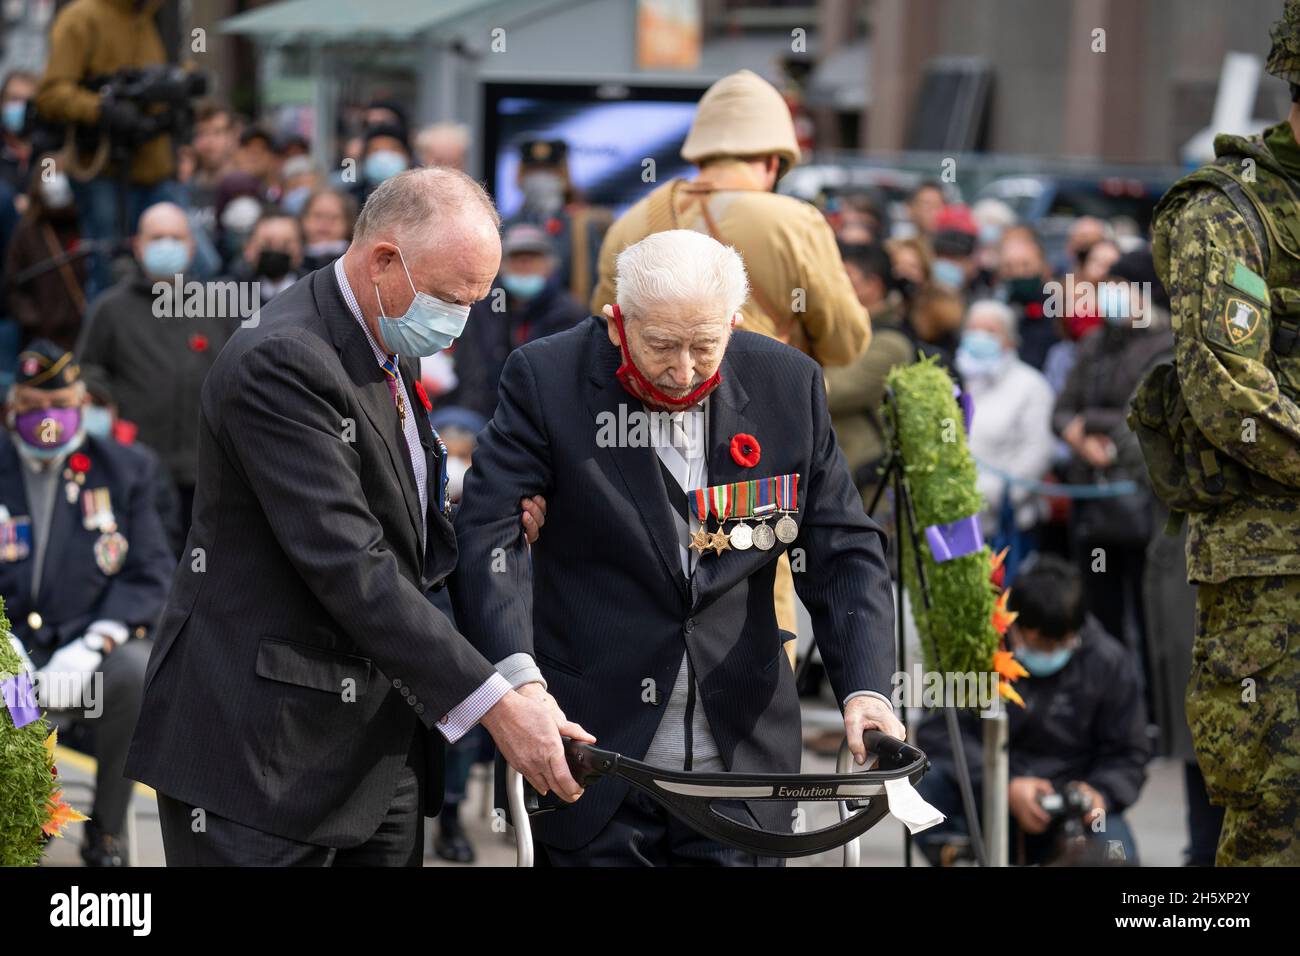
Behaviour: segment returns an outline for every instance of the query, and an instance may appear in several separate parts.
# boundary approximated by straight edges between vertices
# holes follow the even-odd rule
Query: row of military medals
[[[74,502],[80,490],[83,516],[83,526],[88,530],[99,530],[100,535],[93,545],[93,551],[97,566],[105,575],[110,576],[121,570],[129,547],[127,540],[117,528],[108,487],[86,489],[81,487],[84,480],[84,474],[76,473],[75,480],[69,480],[66,489],[69,502]]]
[[[771,550],[778,541],[789,545],[798,536],[798,526],[792,515],[798,512],[798,474],[785,475],[696,489],[692,493],[696,515],[702,527],[692,534],[690,548],[702,554],[710,550],[718,555],[728,548],[743,551],[753,547],[764,551]],[[714,532],[707,531],[709,514],[716,519],[718,530]],[[737,522],[728,530],[726,526],[728,520]],[[767,521],[779,514],[774,526]],[[751,528],[746,519],[758,521]]]

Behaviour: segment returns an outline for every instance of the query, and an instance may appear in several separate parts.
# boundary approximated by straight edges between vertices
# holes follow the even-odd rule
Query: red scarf
[[[682,411],[697,404],[710,394],[721,382],[720,369],[689,394],[681,398],[669,396],[654,385],[635,364],[630,353],[619,306],[615,304],[612,309],[614,322],[618,332],[623,361],[616,374],[626,391],[654,410],[670,412]]]

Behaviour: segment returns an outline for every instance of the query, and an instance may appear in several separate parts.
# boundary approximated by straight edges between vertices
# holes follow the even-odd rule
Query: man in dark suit
[[[174,563],[155,500],[162,465],[149,451],[88,433],[85,418],[86,389],[73,354],[47,340],[37,340],[18,355],[17,379],[8,400],[8,432],[0,432],[0,590],[17,648],[33,667],[39,703],[63,736],[96,756],[95,804],[86,828],[82,859],[91,866],[120,866],[128,862],[122,836],[133,783],[122,774],[138,711],[151,642],[147,639],[161,613]]]
[[[674,230],[651,235],[619,255],[617,305],[576,328],[524,346],[506,361],[495,418],[480,436],[456,521],[462,558],[451,588],[459,627],[521,692],[548,701],[600,735],[602,746],[660,766],[691,770],[798,772],[802,752],[798,703],[771,596],[777,557],[789,549],[798,593],[810,611],[821,655],[845,714],[846,734],[862,760],[864,728],[903,736],[887,695],[894,666],[892,605],[881,530],[867,517],[831,430],[820,366],[795,349],[730,327],[748,290],[743,264],[735,251],[698,232]],[[765,862],[695,834],[618,781],[609,778],[562,812],[539,815],[534,829],[551,864],[752,864]],[[548,499],[546,526],[529,559],[517,524],[514,503],[533,493]],[[769,831],[790,827],[792,805],[755,802],[746,812]]]
[[[483,189],[458,171],[427,168],[392,177],[372,193],[346,255],[277,296],[252,327],[236,332],[207,377],[201,401],[198,481],[191,529],[149,664],[142,717],[127,772],[156,788],[168,864],[420,864],[424,821],[441,802],[441,747],[482,721],[508,759],[538,787],[572,800],[581,793],[564,764],[561,734],[593,740],[577,725],[558,722],[546,706],[517,694],[430,602],[454,566],[457,552],[445,496],[446,453],[424,414],[429,407],[412,360],[447,347],[463,327],[469,305],[487,292],[500,262],[497,215]]]

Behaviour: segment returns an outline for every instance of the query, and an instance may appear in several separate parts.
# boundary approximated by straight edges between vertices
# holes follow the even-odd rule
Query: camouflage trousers
[[[1237,578],[1218,584],[1199,584],[1191,677],[1186,696],[1186,712],[1195,750],[1212,803],[1226,807],[1215,865],[1300,865],[1300,575]]]

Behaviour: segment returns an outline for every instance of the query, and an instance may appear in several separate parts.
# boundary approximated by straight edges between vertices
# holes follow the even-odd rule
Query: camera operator
[[[70,138],[68,155],[76,154],[75,163],[68,163],[85,237],[92,242],[123,241],[134,232],[141,211],[155,203],[176,199],[172,128],[173,103],[152,94],[140,95],[122,80],[122,71],[166,67],[166,56],[154,16],[162,0],[72,0],[55,18],[51,28],[47,66],[35,99],[41,120],[53,128],[77,127],[75,142]],[[91,258],[89,299],[113,283],[109,256],[100,253]]]
[[[1010,780],[1008,790],[1012,863],[1113,862],[1111,843],[1118,842],[1126,864],[1137,865],[1136,847],[1123,813],[1136,799],[1143,785],[1149,752],[1144,733],[1144,714],[1132,654],[1085,612],[1082,576],[1077,568],[1057,556],[1040,554],[1012,583],[1009,607],[1019,615],[1008,631],[1008,646],[1030,675],[1016,684],[1025,706],[1008,705]],[[966,855],[966,824],[943,715],[934,711],[919,725],[916,743],[931,757],[933,770],[918,785],[918,792],[949,817],[944,823],[916,836],[917,844],[932,864],[941,865]],[[980,781],[982,729],[975,711],[962,711],[959,720],[978,805],[982,790]]]

